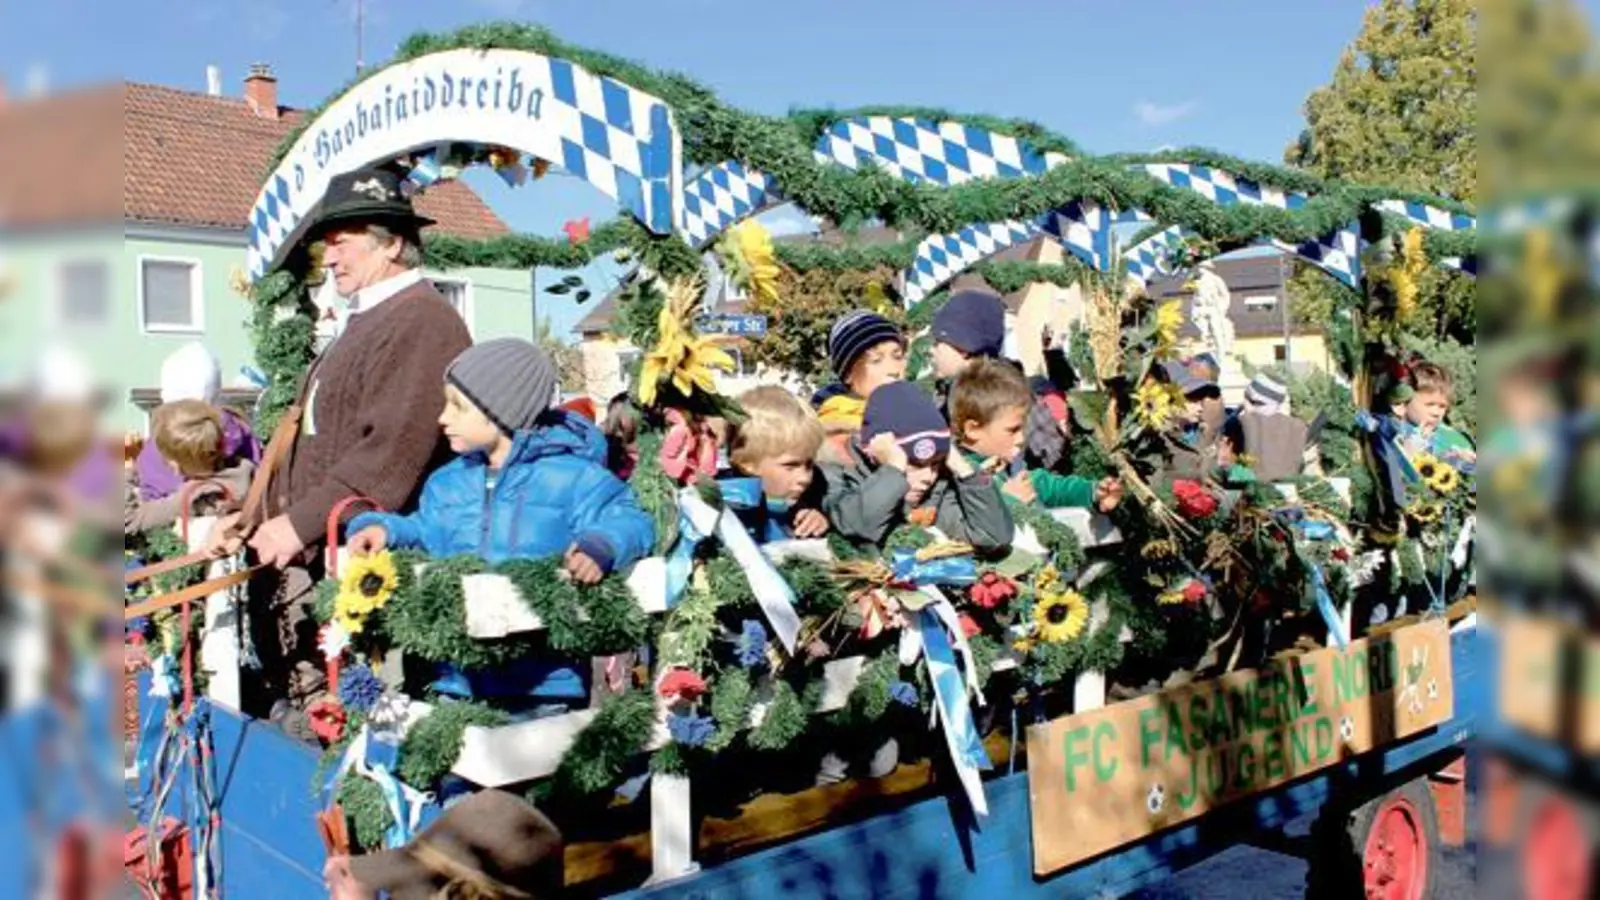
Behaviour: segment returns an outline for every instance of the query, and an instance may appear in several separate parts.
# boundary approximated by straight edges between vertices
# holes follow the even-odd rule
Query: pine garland
[[[808,728],[811,714],[820,699],[822,686],[820,680],[807,683],[802,696],[786,681],[778,680],[774,686],[773,693],[760,724],[748,731],[746,740],[755,750],[774,751],[785,749]]]
[[[916,234],[947,233],[972,223],[1034,218],[1074,201],[1087,200],[1120,209],[1141,208],[1163,223],[1180,225],[1228,250],[1268,236],[1295,244],[1319,237],[1359,219],[1378,201],[1395,198],[1419,200],[1451,211],[1470,212],[1467,206],[1445,198],[1324,180],[1299,170],[1244,161],[1200,148],[1095,158],[1082,155],[1068,139],[1034,123],[914,107],[870,107],[857,110],[797,112],[785,118],[754,115],[724,104],[706,87],[681,75],[658,73],[638,64],[563,42],[542,27],[499,21],[441,34],[417,34],[403,43],[391,63],[398,64],[433,53],[459,48],[525,50],[563,59],[661,97],[673,110],[689,160],[707,165],[736,159],[774,179],[788,198],[809,212],[848,227],[874,219]],[[950,187],[905,182],[872,165],[851,171],[816,159],[811,148],[828,123],[865,115],[907,115],[931,121],[964,123],[1019,137],[1038,151],[1056,150],[1074,158],[1042,174],[1011,179],[981,179]],[[653,236],[636,223],[625,220],[603,224],[581,245],[529,236],[507,236],[481,242],[431,235],[425,253],[429,264],[443,268],[475,264],[511,268],[585,266],[600,254],[626,247],[656,272],[669,276],[698,270],[698,254],[676,235]],[[255,288],[258,361],[270,379],[258,426],[268,430],[294,393],[295,381],[311,359],[312,332],[308,294],[298,280],[278,273]],[[1315,193],[1302,208],[1291,211],[1262,206],[1221,207],[1193,192],[1162,183],[1134,165],[1155,160],[1210,166],[1272,186]],[[781,246],[778,256],[793,267],[871,268],[885,263],[905,268],[915,245],[915,240],[888,247]],[[1427,232],[1424,246],[1431,259],[1471,255],[1477,248],[1476,232]],[[356,85],[384,69],[376,66],[345,86],[319,108],[305,115],[274,153],[275,168],[320,114]],[[1022,278],[1058,281],[1074,274],[1019,267],[989,272],[1009,287]],[[1405,218],[1387,214],[1368,218],[1381,232],[1412,227]]]
[[[426,789],[436,784],[448,773],[460,754],[466,729],[471,726],[496,727],[509,723],[509,717],[503,712],[478,702],[447,702],[441,701],[425,716],[410,727],[401,743],[397,774],[402,781],[414,787]]]
[[[466,632],[465,595],[461,580],[466,575],[495,574],[505,576],[544,625],[542,639],[554,650],[576,656],[604,656],[637,648],[649,634],[650,619],[638,606],[623,574],[614,573],[593,586],[578,585],[561,574],[558,560],[510,560],[492,566],[469,554],[429,562],[420,553],[395,553],[401,583],[383,611],[382,628],[397,648],[428,661],[450,663],[465,669],[494,668],[526,655],[538,645],[542,637],[527,634],[493,641],[475,638]],[[417,564],[426,562],[426,568],[419,576],[414,572]]]
[[[595,717],[576,737],[554,774],[553,787],[558,792],[582,796],[603,791],[618,783],[632,758],[642,751],[653,733],[656,719],[655,699],[650,692],[636,689],[605,699]]]
[[[368,778],[353,777],[342,780],[335,797],[343,809],[348,823],[354,851],[371,851],[382,847],[385,835],[394,822],[381,788]]]
[[[731,747],[748,724],[755,701],[755,692],[748,673],[740,669],[729,669],[720,673],[714,681],[708,696],[707,705],[710,714],[717,724],[717,731],[705,742],[704,749],[710,753],[719,753]]]

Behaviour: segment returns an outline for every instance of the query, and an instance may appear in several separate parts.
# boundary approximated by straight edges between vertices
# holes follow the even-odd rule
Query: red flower
[[[981,633],[981,628],[976,621],[967,614],[960,614],[958,622],[965,637],[971,638]]]
[[[580,245],[586,242],[590,236],[590,221],[588,217],[576,220],[570,220],[563,225],[563,230],[567,234],[572,245]]]
[[[707,686],[703,678],[696,673],[686,669],[675,669],[662,680],[657,690],[661,696],[670,700],[679,699],[689,702],[695,701],[706,692]]]
[[[976,605],[986,609],[993,609],[1001,606],[1018,595],[1017,584],[991,571],[983,574],[978,582],[971,586],[969,596]]]
[[[1202,601],[1205,597],[1208,590],[1203,582],[1197,579],[1191,579],[1185,586],[1182,592],[1184,600],[1191,605],[1196,605]]]
[[[1219,505],[1218,499],[1198,482],[1192,480],[1178,479],[1172,483],[1172,488],[1179,512],[1187,518],[1194,519],[1206,518],[1214,513]]]
[[[307,710],[310,728],[320,739],[329,744],[337,743],[343,736],[348,717],[347,712],[337,698],[329,696],[317,700]]]
[[[1341,562],[1347,562],[1351,559],[1351,555],[1348,549],[1343,547],[1338,547],[1332,551],[1331,556],[1334,561]]]

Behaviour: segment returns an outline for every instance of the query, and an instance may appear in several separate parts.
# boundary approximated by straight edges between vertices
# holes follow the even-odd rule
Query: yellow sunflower
[[[1180,330],[1184,322],[1184,314],[1181,300],[1171,300],[1159,305],[1155,318],[1156,356],[1161,357],[1168,356],[1176,350]]]
[[[1060,573],[1055,564],[1051,563],[1041,568],[1035,577],[1035,589],[1041,594],[1060,589],[1063,583]]]
[[[1434,475],[1427,483],[1434,490],[1441,494],[1448,494],[1454,491],[1460,484],[1460,474],[1454,467],[1447,464],[1441,464],[1437,469]]]
[[[770,234],[761,224],[753,220],[747,220],[734,229],[737,251],[743,263],[743,280],[752,300],[771,305],[778,300],[778,280],[780,271]]]
[[[1169,539],[1159,538],[1148,542],[1141,548],[1140,553],[1144,559],[1161,559],[1170,558],[1177,555],[1177,547],[1175,542]]]
[[[1427,453],[1420,453],[1414,457],[1412,463],[1420,479],[1425,483],[1432,483],[1438,476],[1439,470],[1449,467],[1437,458]]]
[[[1176,386],[1156,379],[1147,379],[1134,392],[1135,416],[1140,425],[1151,430],[1159,430],[1164,429],[1184,403],[1183,395]]]
[[[1034,607],[1035,628],[1038,639],[1046,642],[1057,643],[1072,641],[1082,634],[1088,623],[1089,607],[1084,597],[1076,591],[1067,590],[1058,592],[1042,593]]]
[[[679,392],[687,396],[696,386],[709,393],[716,391],[712,369],[730,371],[735,367],[732,357],[717,346],[717,338],[697,335],[686,325],[699,298],[700,286],[693,280],[679,280],[670,286],[658,318],[657,344],[644,358],[640,373],[639,396],[642,405],[649,407],[654,405],[661,382],[669,379]]]
[[[1407,509],[1407,515],[1420,524],[1431,524],[1437,522],[1443,517],[1443,507],[1438,502],[1424,502],[1415,504]]]
[[[356,614],[342,609],[336,611],[333,620],[348,634],[353,635],[361,633],[364,629],[367,613]]]
[[[339,593],[336,605],[359,614],[383,608],[399,585],[398,574],[391,554],[386,551],[362,557],[355,557],[350,560],[341,576]]]

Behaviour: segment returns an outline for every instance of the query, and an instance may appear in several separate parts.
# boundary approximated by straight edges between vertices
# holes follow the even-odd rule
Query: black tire
[[[1327,806],[1312,828],[1305,897],[1315,900],[1348,900],[1365,897],[1365,847],[1380,814],[1392,806],[1402,807],[1415,816],[1426,860],[1426,873],[1420,891],[1414,895],[1420,900],[1434,896],[1442,864],[1437,808],[1425,779],[1418,778],[1353,809]]]

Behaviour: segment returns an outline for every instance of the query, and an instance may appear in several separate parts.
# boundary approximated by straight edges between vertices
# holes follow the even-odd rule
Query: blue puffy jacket
[[[515,558],[544,558],[559,555],[575,544],[608,572],[631,565],[652,551],[655,531],[652,518],[640,509],[631,488],[606,469],[607,442],[598,428],[582,416],[556,409],[542,417],[534,429],[517,433],[505,466],[492,481],[485,454],[462,455],[432,474],[425,484],[418,510],[411,514],[365,513],[354,518],[346,529],[350,535],[374,524],[385,528],[389,548],[425,550],[432,558],[472,553],[492,563]]]

